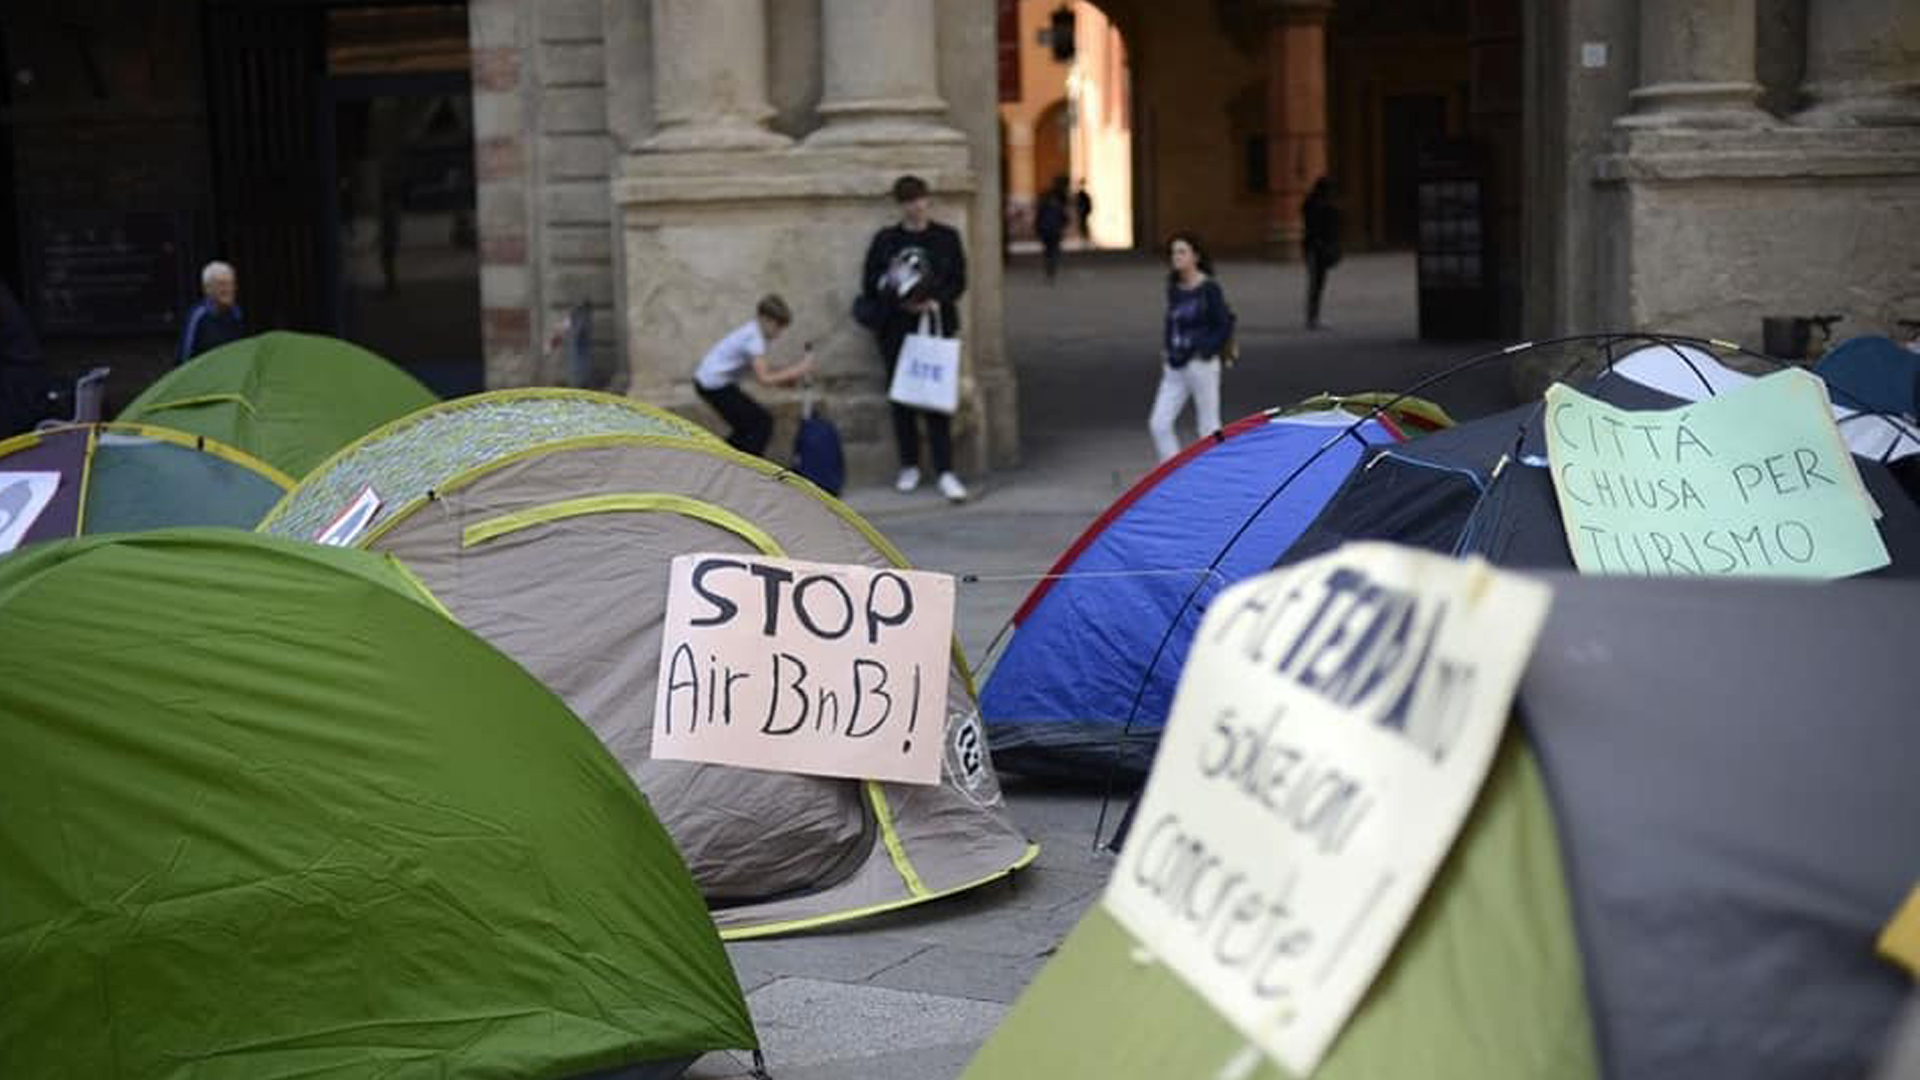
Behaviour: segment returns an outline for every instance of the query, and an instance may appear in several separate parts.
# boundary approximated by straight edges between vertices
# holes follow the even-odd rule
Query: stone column
[[[1756,74],[1756,0],[1641,0],[1639,7],[1639,87],[1629,92],[1633,110],[1617,122],[1626,127],[1720,128],[1757,126],[1770,119],[1757,105],[1760,92]]]
[[[652,0],[655,133],[642,147],[648,151],[744,150],[783,147],[790,140],[768,128],[767,121],[775,114],[767,95],[766,56],[767,42],[764,0]]]
[[[1269,17],[1266,45],[1268,74],[1267,114],[1267,148],[1272,199],[1268,225],[1268,247],[1283,259],[1299,259],[1302,230],[1301,205],[1316,180],[1326,174],[1328,158],[1326,24],[1332,0],[1267,0],[1263,5]]]
[[[811,145],[886,145],[964,142],[964,135],[944,122],[948,105],[939,93],[934,0],[822,0],[823,92],[818,111],[825,123],[806,140]]]
[[[1826,127],[1867,127],[1920,125],[1920,4],[1914,0],[1822,0],[1809,4],[1805,87],[1810,106],[1796,118],[1800,123]]]

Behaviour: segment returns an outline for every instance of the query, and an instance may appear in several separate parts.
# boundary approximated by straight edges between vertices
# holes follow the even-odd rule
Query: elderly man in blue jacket
[[[183,364],[202,353],[246,336],[244,316],[237,303],[237,279],[234,268],[230,264],[217,260],[208,263],[202,270],[201,279],[204,298],[190,310],[183,329],[175,364]]]

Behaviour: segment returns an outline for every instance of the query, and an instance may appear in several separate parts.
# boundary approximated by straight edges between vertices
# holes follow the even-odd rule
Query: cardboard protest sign
[[[1388,956],[1456,835],[1486,775],[1518,681],[1549,605],[1547,588],[1489,567],[1381,544],[1360,544],[1241,583],[1214,601],[1195,637],[1151,776],[1103,901],[1109,912],[1253,1042],[1298,1076],[1311,1074]]]
[[[16,548],[31,527],[52,500],[58,489],[61,473],[49,471],[0,471],[0,553],[10,552]]]
[[[1789,368],[1700,403],[1665,411],[1624,411],[1557,384],[1546,395],[1546,438],[1555,491],[1575,563],[1585,573],[1794,576],[1832,579],[1885,566],[1890,558],[1873,520],[1878,514],[1837,431],[1821,380],[1805,371]]]
[[[673,559],[653,728],[653,755],[657,758],[711,762],[780,771],[921,784],[939,783],[954,602],[953,579],[944,574],[727,554],[692,554]]]

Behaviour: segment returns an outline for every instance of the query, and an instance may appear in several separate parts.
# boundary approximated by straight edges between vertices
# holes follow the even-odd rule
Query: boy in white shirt
[[[769,294],[757,302],[755,318],[730,332],[710,349],[694,372],[695,392],[719,413],[731,428],[726,442],[744,452],[762,456],[772,434],[773,416],[738,387],[738,382],[749,369],[759,384],[783,387],[809,375],[815,367],[809,342],[800,361],[785,368],[773,368],[766,355],[769,345],[793,322],[790,308],[779,296]]]

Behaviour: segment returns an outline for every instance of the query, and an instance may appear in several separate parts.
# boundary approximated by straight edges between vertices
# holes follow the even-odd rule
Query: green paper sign
[[[1546,433],[1553,483],[1575,563],[1583,573],[1646,575],[1741,575],[1836,578],[1872,570],[1891,561],[1873,520],[1878,516],[1833,421],[1823,382],[1805,371],[1790,368],[1705,401],[1671,410],[1637,412],[1618,409],[1557,383],[1546,394]]]

